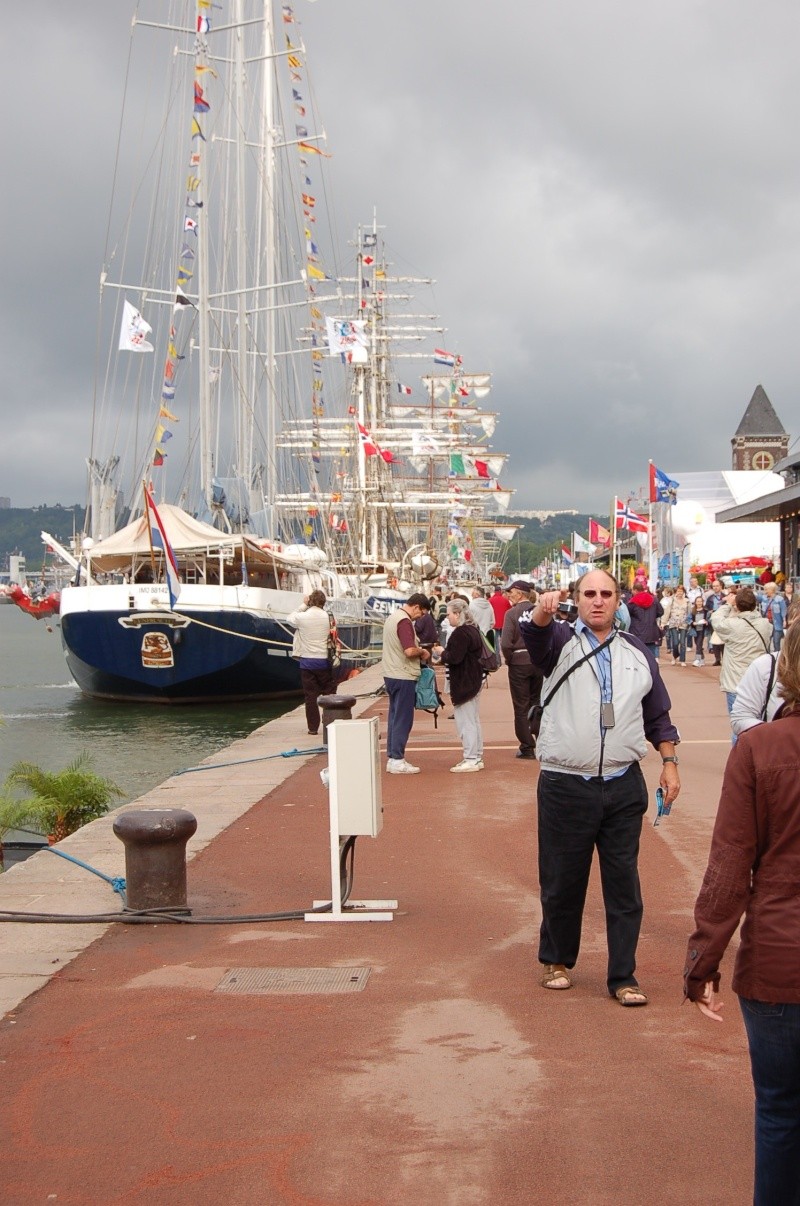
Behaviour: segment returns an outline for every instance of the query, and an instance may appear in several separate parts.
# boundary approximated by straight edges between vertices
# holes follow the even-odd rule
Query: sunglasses
[[[612,598],[615,592],[610,589],[596,590],[588,589],[581,592],[581,593],[584,598],[593,599],[599,595],[602,599],[607,600]]]

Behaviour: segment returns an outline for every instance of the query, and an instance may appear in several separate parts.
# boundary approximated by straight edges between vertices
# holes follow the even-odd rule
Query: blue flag
[[[650,503],[660,502],[674,505],[677,501],[677,490],[680,484],[650,462]]]

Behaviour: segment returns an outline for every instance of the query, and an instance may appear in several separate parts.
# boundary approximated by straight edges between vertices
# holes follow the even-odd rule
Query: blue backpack
[[[435,672],[430,666],[423,666],[419,677],[416,682],[415,709],[427,711],[434,716],[434,727],[438,728],[437,711],[445,705],[438,691]]]

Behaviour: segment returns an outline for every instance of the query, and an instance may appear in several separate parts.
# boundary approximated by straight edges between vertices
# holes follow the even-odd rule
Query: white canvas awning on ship
[[[297,568],[324,561],[325,557],[321,550],[297,546],[286,547],[266,542],[256,542],[253,538],[235,534],[227,534],[195,518],[180,508],[171,504],[161,503],[158,508],[168,539],[177,559],[204,554],[214,556],[224,555],[227,560],[245,561],[251,567],[276,565],[280,568]],[[98,572],[114,572],[124,569],[134,559],[150,556],[151,548],[146,519],[141,515],[124,528],[96,544],[89,552],[92,569]]]

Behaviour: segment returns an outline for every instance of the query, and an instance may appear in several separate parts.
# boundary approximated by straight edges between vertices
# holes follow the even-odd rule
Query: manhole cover
[[[340,968],[236,968],[227,970],[214,991],[247,994],[324,994],[358,992],[365,988],[371,968],[344,967]]]

